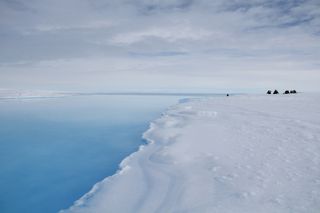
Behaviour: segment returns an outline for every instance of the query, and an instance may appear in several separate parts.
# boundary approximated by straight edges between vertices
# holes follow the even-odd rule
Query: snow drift
[[[244,96],[218,97],[185,101],[171,108],[160,118],[152,123],[149,130],[143,136],[149,143],[145,146],[141,146],[139,151],[126,158],[121,164],[119,172],[99,183],[88,193],[67,210],[60,211],[64,213],[82,212],[97,213],[101,212],[116,213],[137,212],[141,213],[162,212],[195,212],[244,213],[294,212],[319,213],[320,206],[320,94],[296,94],[298,95]]]

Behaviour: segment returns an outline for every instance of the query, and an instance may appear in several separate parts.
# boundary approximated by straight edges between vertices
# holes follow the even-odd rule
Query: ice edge
[[[179,99],[178,103],[168,107],[168,108],[164,110],[164,111],[160,116],[149,123],[149,127],[146,131],[142,133],[142,137],[141,138],[146,141],[146,143],[139,146],[137,151],[134,152],[130,154],[121,161],[119,165],[119,169],[112,175],[106,177],[102,180],[94,184],[92,188],[86,193],[78,199],[69,207],[65,209],[59,210],[59,212],[57,213],[64,213],[71,212],[77,208],[81,208],[86,206],[86,205],[99,191],[104,183],[111,181],[116,178],[120,175],[124,174],[130,167],[128,162],[136,155],[140,153],[145,147],[154,143],[156,141],[147,135],[151,132],[154,131],[155,127],[155,122],[160,119],[169,114],[170,110],[175,107],[184,103],[189,102],[196,98],[185,98],[183,99]]]

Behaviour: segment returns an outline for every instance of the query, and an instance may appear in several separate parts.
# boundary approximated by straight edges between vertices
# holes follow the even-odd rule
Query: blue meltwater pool
[[[0,100],[0,213],[20,213],[24,212],[37,213],[53,213],[69,207],[76,200],[89,191],[95,183],[115,173],[121,160],[136,150],[144,142],[141,138],[143,132],[147,130],[150,122],[160,116],[167,107],[178,102],[179,96],[170,96],[104,95],[76,96],[60,98],[52,98]]]

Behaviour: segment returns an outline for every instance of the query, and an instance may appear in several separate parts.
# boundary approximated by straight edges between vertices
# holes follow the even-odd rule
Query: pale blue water
[[[131,153],[137,150],[138,146],[144,143],[141,138],[143,132],[147,130],[150,122],[156,118],[169,106],[177,102],[180,97],[170,96],[77,96],[61,98],[18,100],[0,100],[0,213],[52,213],[68,207],[76,200],[91,189],[95,183],[115,173],[121,160]]]

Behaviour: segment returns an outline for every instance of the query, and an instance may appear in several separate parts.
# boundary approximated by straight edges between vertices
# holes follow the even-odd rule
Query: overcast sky
[[[270,88],[289,89],[293,88],[302,91],[320,91],[320,0],[107,0],[0,0],[0,88],[39,89],[81,91],[173,91],[178,92],[229,91],[263,91]]]

